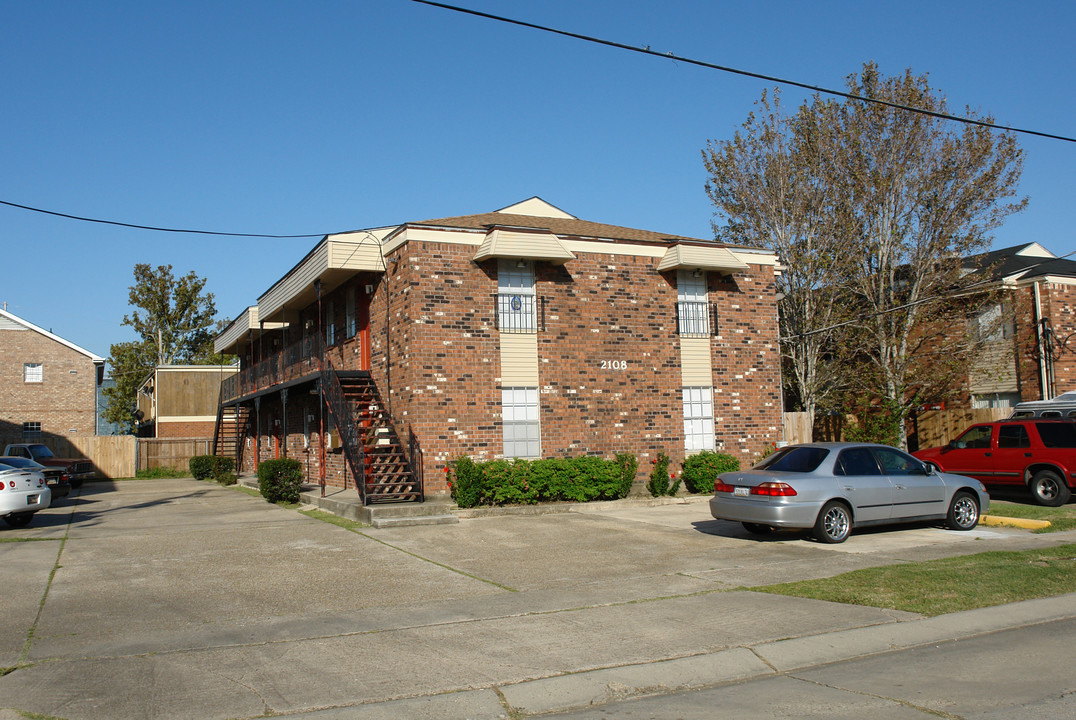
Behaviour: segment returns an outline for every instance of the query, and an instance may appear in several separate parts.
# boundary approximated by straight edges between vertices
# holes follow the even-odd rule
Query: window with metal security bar
[[[679,270],[677,278],[677,321],[678,331],[681,336],[706,337],[712,334],[717,325],[713,317],[713,309],[708,299],[706,272]]]
[[[43,367],[42,363],[24,363],[24,383],[39,383],[43,382]]]
[[[540,458],[540,430],[538,400],[538,389],[534,387],[507,387],[502,389],[503,452],[505,458]]]
[[[686,387],[682,389],[683,399],[685,450],[689,453],[714,449],[713,391],[713,387],[703,387]]]
[[[496,297],[497,309],[497,327],[500,332],[513,333],[535,333],[538,329],[537,297],[535,291],[535,282],[533,266],[530,261],[520,260],[501,259],[498,264],[498,292]]]

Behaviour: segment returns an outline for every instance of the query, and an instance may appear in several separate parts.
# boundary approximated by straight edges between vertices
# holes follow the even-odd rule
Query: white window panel
[[[682,391],[684,414],[684,427],[685,449],[689,453],[704,450],[714,450],[713,391],[711,387],[684,387]]]
[[[43,365],[40,363],[24,363],[24,382],[29,383],[39,383],[43,382]]]
[[[503,454],[507,458],[519,457],[528,458],[540,458],[540,430],[537,388],[511,387],[502,389]]]

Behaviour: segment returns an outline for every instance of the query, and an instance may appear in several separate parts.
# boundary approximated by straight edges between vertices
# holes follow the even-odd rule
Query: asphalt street
[[[365,717],[502,718],[602,706],[628,698],[743,683],[756,678],[788,681],[783,673],[1076,617],[1074,597],[1062,597],[933,618],[895,611],[768,595],[743,589],[765,583],[833,575],[847,570],[990,550],[1041,547],[1076,541],[1076,532],[1037,535],[1013,528],[980,528],[964,534],[929,525],[857,533],[841,546],[820,545],[799,532],[752,538],[737,525],[711,519],[704,501],[677,500],[662,505],[636,500],[597,504],[558,514],[466,518],[454,525],[346,529],[271,504],[233,489],[186,479],[91,483],[20,530],[0,529],[0,584],[4,589],[0,628],[0,706],[57,718],[249,718],[273,715],[301,718]],[[1059,663],[1051,676],[1063,688],[1067,663]]]

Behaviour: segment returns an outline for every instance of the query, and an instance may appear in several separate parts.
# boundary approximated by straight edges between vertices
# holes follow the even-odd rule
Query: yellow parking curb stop
[[[980,524],[991,526],[1008,526],[1033,530],[1045,528],[1051,525],[1050,521],[1020,518],[1016,518],[997,516],[984,515],[980,517]]]

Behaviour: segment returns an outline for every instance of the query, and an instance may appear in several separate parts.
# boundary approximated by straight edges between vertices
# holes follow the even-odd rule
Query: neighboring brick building
[[[1076,390],[1076,261],[1059,258],[1038,243],[1030,243],[969,257],[964,265],[1003,291],[1003,300],[988,309],[972,321],[972,330],[985,334],[987,346],[968,383],[972,407],[1011,407],[1022,401],[1049,399],[1067,391]]]
[[[103,379],[104,359],[5,310],[0,310],[0,438],[5,442],[27,441],[95,435],[97,412],[97,386]]]
[[[142,437],[159,438],[211,438],[214,433],[216,416],[220,398],[220,387],[223,380],[236,374],[239,368],[229,365],[159,365],[138,389],[137,399],[138,435]]]
[[[370,477],[394,472],[388,449],[400,445],[413,470],[423,474],[427,495],[448,493],[443,467],[461,454],[478,459],[633,454],[640,460],[639,480],[649,474],[650,461],[663,451],[677,463],[693,450],[712,449],[731,453],[747,464],[780,435],[780,373],[774,256],[772,252],[583,221],[534,197],[500,211],[327,236],[218,337],[215,350],[240,356],[242,372],[225,386],[229,452],[236,452],[246,472],[254,469],[255,459],[286,455],[303,461],[309,480],[353,487],[353,466],[364,476],[367,499],[378,499]],[[349,436],[366,433],[368,451],[347,464]]]

